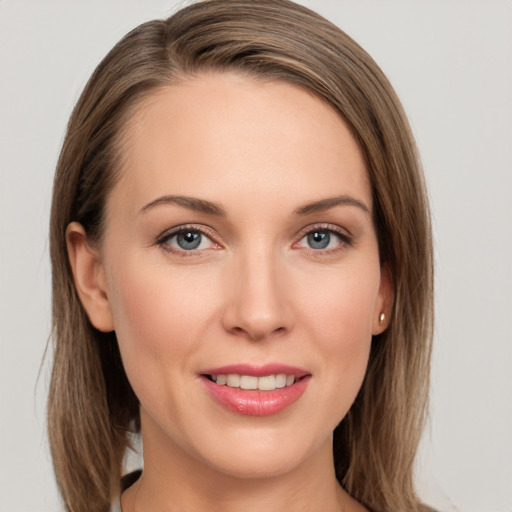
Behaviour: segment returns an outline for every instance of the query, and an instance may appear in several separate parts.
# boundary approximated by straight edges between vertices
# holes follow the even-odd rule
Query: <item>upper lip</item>
[[[235,374],[259,377],[279,374],[294,375],[297,380],[311,373],[301,368],[279,363],[274,363],[258,365],[242,363],[243,364],[234,364],[218,367],[206,369],[200,372],[203,375],[222,375]]]

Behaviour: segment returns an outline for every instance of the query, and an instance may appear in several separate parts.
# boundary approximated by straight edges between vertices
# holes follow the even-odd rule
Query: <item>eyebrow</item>
[[[161,205],[174,204],[191,210],[226,218],[227,214],[223,207],[216,203],[201,199],[186,196],[172,195],[164,195],[148,203],[141,208],[140,213],[144,213],[148,210]],[[323,212],[337,206],[353,206],[363,210],[366,214],[370,214],[369,208],[361,201],[349,195],[343,195],[324,199],[299,207],[294,211],[295,215],[303,216],[315,213]]]
[[[302,206],[295,210],[294,214],[302,216],[326,211],[336,206],[353,206],[363,210],[366,214],[370,215],[370,209],[361,201],[349,195],[343,195],[324,199]]]
[[[191,210],[200,212],[221,217],[226,217],[226,211],[218,204],[205,200],[186,196],[172,195],[165,195],[150,202],[141,208],[140,213],[144,213],[149,210],[157,206],[174,204]]]

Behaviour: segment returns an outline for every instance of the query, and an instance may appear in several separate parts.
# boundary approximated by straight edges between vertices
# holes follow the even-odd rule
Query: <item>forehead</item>
[[[218,201],[250,192],[264,201],[289,203],[292,196],[300,203],[346,193],[358,195],[371,209],[371,193],[363,157],[357,144],[343,120],[330,106],[304,89],[289,83],[258,80],[230,73],[212,74],[197,76],[155,91],[138,106],[127,125],[122,138],[122,165],[120,181],[115,188],[132,197],[134,205],[140,207],[160,194],[183,194],[210,199],[213,194]]]

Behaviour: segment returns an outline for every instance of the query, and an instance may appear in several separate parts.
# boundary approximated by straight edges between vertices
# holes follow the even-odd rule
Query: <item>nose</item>
[[[263,340],[283,335],[291,330],[293,326],[293,316],[291,304],[290,290],[286,282],[286,271],[285,266],[276,255],[264,254],[260,252],[239,258],[229,270],[230,275],[227,281],[229,285],[228,296],[223,315],[223,326],[229,333],[254,341]]]

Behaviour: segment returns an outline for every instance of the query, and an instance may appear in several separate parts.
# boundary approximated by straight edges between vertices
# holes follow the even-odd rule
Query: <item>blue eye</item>
[[[196,249],[200,246],[202,239],[203,234],[196,232],[191,231],[187,231],[175,235],[176,243],[181,249],[186,250],[192,250]]]
[[[324,231],[315,231],[310,233],[306,236],[307,242],[310,248],[315,249],[324,249],[328,247],[330,243],[331,239],[331,233]]]
[[[195,251],[200,251],[211,248],[216,244],[204,233],[197,229],[184,228],[165,235],[157,243],[168,251],[180,253]]]
[[[337,229],[320,226],[305,233],[303,237],[299,241],[297,245],[299,247],[319,252],[321,251],[336,252],[336,250],[352,245],[352,237],[346,233],[340,232]]]

